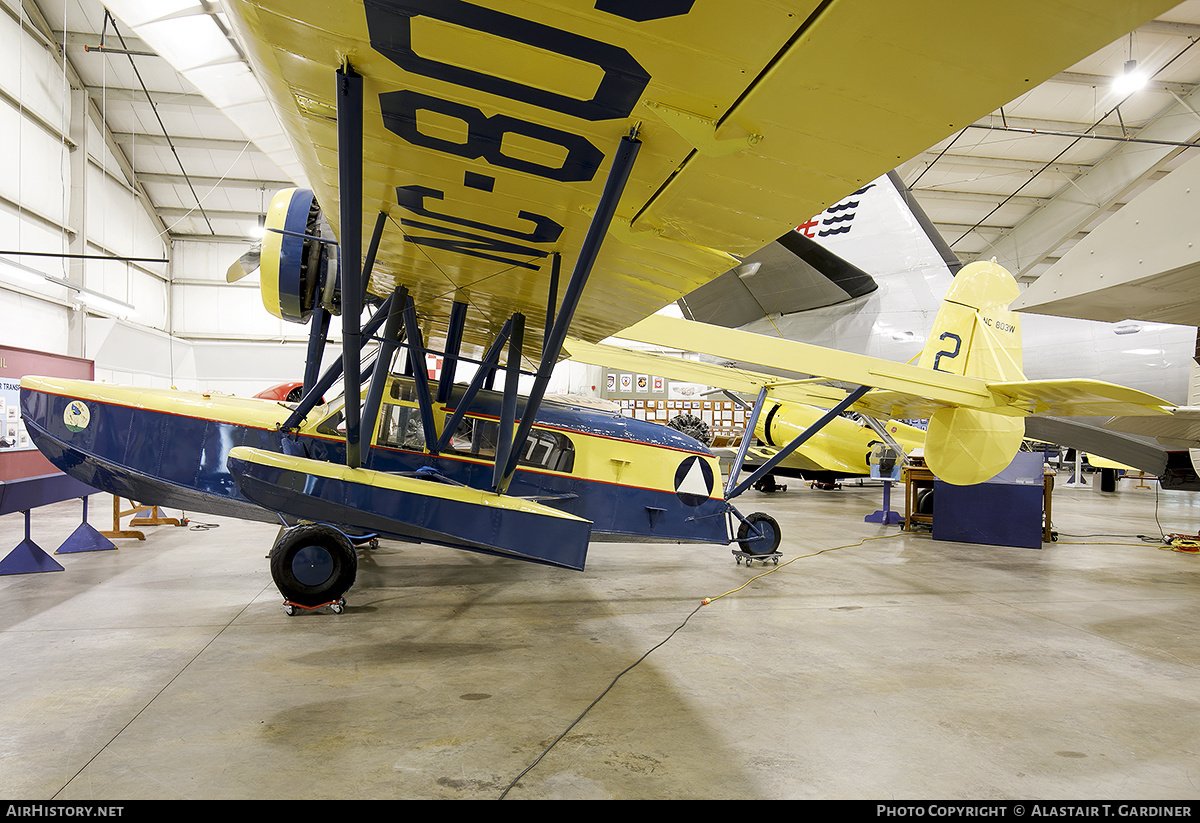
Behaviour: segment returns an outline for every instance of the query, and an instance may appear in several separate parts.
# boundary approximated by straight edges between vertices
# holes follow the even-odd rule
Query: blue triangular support
[[[887,510],[876,510],[873,514],[869,515],[864,518],[864,522],[880,523],[886,525],[893,525],[902,524],[904,519],[898,512]]]
[[[63,571],[64,567],[38,546],[31,539],[27,538],[19,544],[5,557],[0,562],[0,575],[11,575],[59,571]]]
[[[877,510],[872,514],[865,517],[864,522],[880,523],[886,525],[903,524],[904,518],[896,512],[890,510],[890,502],[891,480],[884,480],[884,492],[883,509]]]
[[[25,539],[12,550],[0,563],[0,575],[9,575],[59,571],[63,571],[64,567],[57,562],[34,542],[31,538],[30,528],[31,524],[31,511],[27,509],[23,512],[25,521]]]
[[[84,522],[56,549],[55,554],[112,550],[117,548],[114,543],[95,529],[88,522]]]

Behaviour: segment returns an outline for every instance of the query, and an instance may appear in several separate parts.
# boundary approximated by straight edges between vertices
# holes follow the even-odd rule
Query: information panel
[[[88,380],[94,379],[94,363],[89,360],[0,345],[0,482],[25,479],[59,472],[56,468],[38,452],[27,432],[20,414],[20,379],[27,374]]]

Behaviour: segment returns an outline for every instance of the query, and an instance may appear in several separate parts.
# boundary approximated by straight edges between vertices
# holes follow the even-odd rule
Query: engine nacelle
[[[264,307],[273,315],[288,322],[307,323],[316,305],[321,305],[333,314],[340,314],[341,301],[337,246],[320,238],[325,224],[320,208],[311,190],[294,188],[277,191],[272,199],[266,217],[260,268],[260,288]]]

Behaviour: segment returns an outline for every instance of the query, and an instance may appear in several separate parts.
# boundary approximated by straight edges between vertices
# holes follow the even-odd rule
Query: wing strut
[[[312,317],[306,359],[302,396],[306,396],[317,382],[321,362],[328,335],[331,317],[330,312],[318,302]]]
[[[439,453],[447,447],[453,434],[479,390],[483,387],[489,376],[493,374],[504,346],[507,342],[513,322],[511,317],[502,328],[485,355],[470,384],[458,402],[457,407],[452,415],[445,423],[444,428],[435,448],[435,453]]]
[[[520,373],[520,361],[523,344],[525,317],[520,313],[514,313],[510,319],[510,334],[506,367],[506,377],[503,391],[495,460],[493,467],[493,489],[499,493],[504,493],[508,485],[506,476],[504,472],[512,454],[519,454],[519,450],[513,440],[513,434],[516,412],[517,392]],[[533,419],[527,403],[522,419]]]
[[[555,318],[555,307],[557,303],[561,264],[561,255],[557,252],[552,253],[551,268],[546,311],[546,320],[544,331],[543,348],[549,345],[549,341]]]
[[[726,499],[730,498],[737,480],[741,472],[742,467],[751,442],[754,438],[757,422],[765,402],[767,394],[767,389],[764,385],[759,391],[749,419],[746,423],[740,446],[735,459],[730,469],[725,491]]]
[[[859,386],[801,434],[795,438],[726,495],[727,500],[738,496],[762,477],[770,472],[797,448],[822,429],[825,425],[838,416],[869,391],[871,387]],[[749,426],[743,444],[750,434]],[[736,476],[731,472],[731,484]]]
[[[367,250],[360,277],[361,281],[361,299],[364,304],[370,297],[367,290],[388,214],[386,211],[381,211],[377,216],[369,246]]]
[[[362,180],[363,158],[363,79],[347,63],[336,71],[336,87],[340,262],[342,285],[343,366],[345,391],[346,461],[348,468],[359,468],[361,464],[361,381],[360,370],[362,287]]]
[[[391,370],[391,364],[399,342],[398,338],[403,314],[397,307],[406,304],[408,297],[405,287],[398,287],[389,298],[388,309],[378,353],[374,362],[362,420],[363,428],[369,439],[373,434],[382,400],[387,378]]]
[[[408,295],[403,312],[403,316],[408,348],[408,361],[413,373],[416,395],[425,435],[426,447],[431,453],[435,448],[437,434],[432,407],[432,399],[429,388],[425,350],[413,299]]]
[[[311,410],[319,403],[322,396],[342,374],[345,356],[330,365],[310,390],[306,390],[304,397],[286,421],[280,426],[281,430],[293,429],[300,424]],[[362,329],[363,334],[368,340],[388,316],[392,298],[388,297],[385,301]],[[361,356],[361,348],[357,355]]]
[[[506,492],[543,398],[554,366],[558,359],[570,325],[604,238],[607,233],[641,145],[634,130],[622,138],[603,190],[582,245],[552,330],[546,337],[541,360],[512,447],[501,475],[497,459],[498,492]]]
[[[448,325],[448,330],[444,350],[444,359],[441,375],[439,379],[436,399],[437,403],[447,403],[451,397],[458,358],[460,354],[462,337],[465,327],[467,303],[456,301],[452,305]]]

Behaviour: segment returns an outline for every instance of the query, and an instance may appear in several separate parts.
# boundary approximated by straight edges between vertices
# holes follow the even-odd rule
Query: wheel
[[[270,554],[270,566],[273,579],[285,599],[303,606],[316,606],[340,599],[352,586],[356,578],[357,560],[353,546],[339,531],[327,526],[307,524],[288,529],[277,541]]]
[[[284,604],[284,611],[287,616],[295,616],[296,610],[294,606],[290,604]]]
[[[930,488],[918,490],[915,501],[916,505],[916,513],[924,515],[933,515],[934,497],[934,490]]]
[[[781,540],[781,534],[777,521],[767,513],[756,512],[749,515],[739,526],[737,536],[741,550],[747,554],[762,555],[774,553],[780,544]],[[759,539],[747,540],[758,535]],[[754,534],[750,534],[753,528]]]
[[[787,488],[777,484],[775,477],[772,473],[768,473],[753,485],[754,490],[766,493],[773,493]]]

